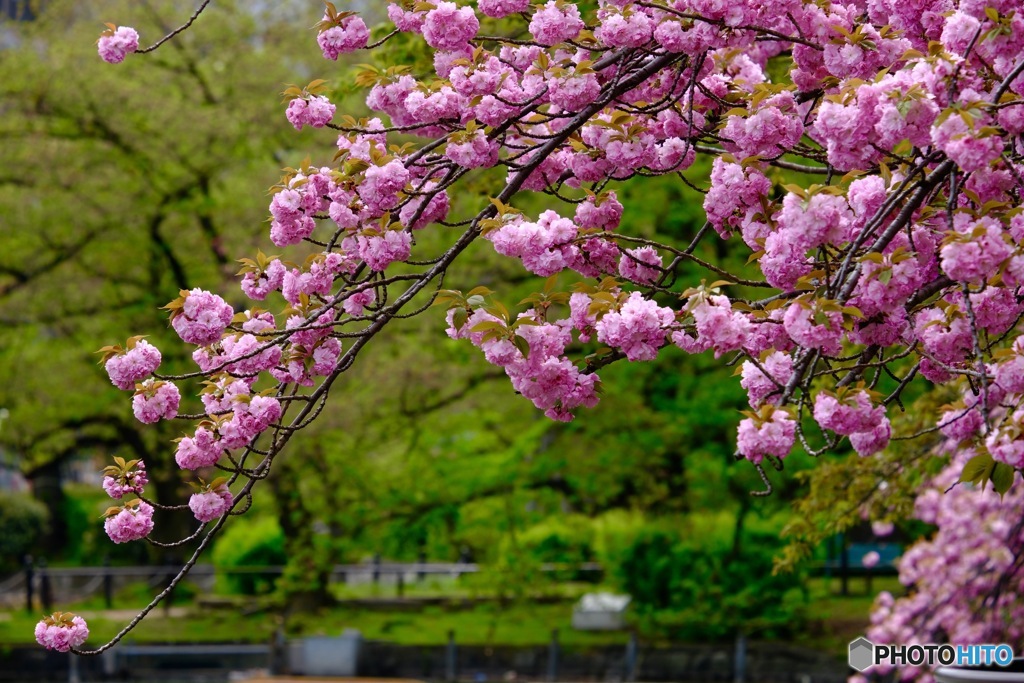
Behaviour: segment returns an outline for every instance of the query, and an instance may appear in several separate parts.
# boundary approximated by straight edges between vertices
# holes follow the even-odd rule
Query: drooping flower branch
[[[1020,210],[1024,121],[1024,17],[1007,1],[712,2],[707,0],[601,0],[595,12],[565,0],[533,6],[521,0],[402,2],[388,4],[389,32],[374,44],[363,18],[328,4],[316,37],[326,59],[384,44],[399,32],[417,33],[434,51],[434,71],[418,73],[406,65],[363,71],[357,79],[376,118],[339,117],[320,81],[286,90],[288,122],[337,131],[332,163],[287,169],[270,202],[270,239],[279,249],[315,250],[300,265],[260,253],[243,261],[241,288],[254,306],[236,313],[220,296],[196,288],[170,304],[172,328],[194,349],[197,372],[176,376],[156,375],[160,353],[139,338],[106,350],[111,381],[135,392],[135,413],[144,422],[175,417],[181,400],[177,384],[198,377],[205,381],[201,413],[186,415],[194,427],[177,445],[176,460],[185,469],[221,468],[228,480],[202,486],[189,505],[200,523],[213,522],[197,552],[261,481],[291,437],[319,417],[335,380],[389,321],[445,305],[449,336],[472,343],[508,375],[513,388],[554,420],[566,420],[600,400],[599,370],[613,361],[650,361],[670,344],[692,354],[711,350],[738,363],[751,408],[738,424],[737,449],[768,481],[761,462],[779,467],[798,441],[813,455],[838,446],[844,438],[864,457],[884,449],[894,434],[888,410],[915,381],[963,384],[963,401],[936,418],[936,429],[948,430],[978,453],[977,480],[1005,492],[1024,459],[1017,326],[1024,308],[1024,216]],[[619,229],[624,210],[617,189],[626,179],[672,175],[703,192],[707,223],[681,244],[657,242]],[[549,283],[514,313],[491,290],[441,290],[443,276],[469,245],[481,238]],[[451,216],[450,194],[478,173],[505,174],[501,192],[467,216]],[[739,273],[696,255],[700,242],[728,239],[757,266]],[[113,62],[138,48],[134,30],[114,27],[100,39],[100,55]],[[113,515],[122,536],[141,534],[148,504],[140,498]],[[544,192],[559,206],[532,217],[516,206],[518,195]],[[424,253],[414,238],[419,229],[451,235],[443,253]],[[706,271],[707,280],[677,283],[685,268]],[[397,146],[398,134],[418,136],[422,142]]]

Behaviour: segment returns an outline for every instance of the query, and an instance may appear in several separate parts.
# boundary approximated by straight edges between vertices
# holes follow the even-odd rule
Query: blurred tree
[[[110,386],[91,351],[123,337],[125,329],[161,330],[166,317],[158,309],[181,289],[203,286],[242,301],[231,278],[236,268],[230,259],[257,242],[265,207],[257,188],[269,186],[288,146],[302,143],[286,123],[276,96],[285,81],[308,69],[314,55],[289,48],[289,64],[280,59],[279,42],[297,25],[310,25],[309,7],[292,6],[287,30],[271,9],[230,2],[217,3],[202,32],[187,35],[152,60],[138,61],[115,75],[97,58],[82,62],[80,45],[92,42],[103,20],[89,3],[50,2],[34,21],[4,26],[18,47],[4,51],[0,64],[0,142],[5,163],[0,172],[0,215],[4,216],[0,276],[0,404],[11,411],[9,427],[2,432],[4,444],[20,454],[36,494],[59,520],[63,504],[60,464],[73,455],[97,453],[146,458],[160,500],[179,500],[181,480],[167,444],[178,428],[142,429],[117,390]],[[145,3],[136,14],[154,34],[162,30],[175,3]],[[183,515],[167,515],[157,537],[175,538],[190,521]],[[54,524],[48,541],[51,553],[63,546],[65,526]],[[169,368],[183,368],[183,358],[165,358]]]

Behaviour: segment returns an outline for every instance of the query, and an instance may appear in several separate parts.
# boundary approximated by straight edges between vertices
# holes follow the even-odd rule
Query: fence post
[[[103,590],[106,609],[111,609],[113,605],[113,578],[109,570],[110,566],[110,560],[109,555],[105,555],[103,561]]]
[[[118,666],[117,658],[118,656],[118,647],[104,652],[100,655],[100,659],[104,676],[104,680],[112,680],[117,672]]]
[[[451,682],[456,680],[457,674],[457,652],[455,640],[455,630],[449,630],[448,635],[448,641],[445,660],[445,680]]]
[[[290,668],[288,660],[288,645],[284,630],[284,621],[282,617],[276,627],[271,641],[270,670],[272,675],[277,676],[290,673]]]
[[[423,571],[423,567],[426,563],[427,557],[425,551],[420,551],[418,555],[418,564],[420,565],[417,572],[417,581],[421,584],[424,580],[427,573]]]
[[[396,591],[397,589],[397,597],[400,598],[404,597],[404,574],[400,569],[397,574]]]
[[[33,612],[33,598],[35,574],[34,570],[33,559],[31,555],[25,555],[23,560],[25,575],[26,599],[26,610],[29,614]]]
[[[638,645],[636,633],[630,633],[630,638],[627,644],[626,653],[626,657],[624,679],[627,683],[631,683],[636,680],[636,669],[638,650]]]
[[[467,546],[461,546],[459,552],[458,563],[461,570],[465,564],[469,564],[472,560],[472,554],[470,550]],[[454,575],[457,580],[462,575],[461,571],[456,570]]]
[[[841,584],[841,595],[844,597],[848,596],[849,561],[849,556],[848,547],[845,536],[840,534],[840,562]]]
[[[746,636],[742,633],[738,633],[735,644],[734,671],[734,683],[744,683],[745,679],[747,648]]]
[[[68,683],[81,683],[81,679],[79,671],[79,656],[72,654],[68,654],[69,662]]]
[[[558,634],[558,629],[553,629],[551,633],[551,641],[549,647],[549,651],[547,673],[547,679],[550,683],[557,679],[558,660],[559,649]]]
[[[378,553],[373,556],[372,565],[373,565],[372,576],[372,581],[374,585],[378,585],[380,578],[380,573],[381,557],[379,553]]]
[[[48,613],[52,611],[53,599],[51,580],[47,571],[47,564],[44,557],[38,562],[39,588],[39,598],[44,611]]]

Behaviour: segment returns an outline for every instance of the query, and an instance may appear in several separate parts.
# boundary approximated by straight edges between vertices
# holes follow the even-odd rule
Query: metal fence
[[[640,683],[650,681],[683,681],[709,683],[845,683],[849,672],[845,663],[821,653],[779,643],[744,643],[742,653],[733,643],[660,647],[631,641],[630,645],[581,648],[524,647],[457,645],[454,640],[446,646],[412,646],[370,641],[360,643],[355,671],[357,676],[441,682],[600,681],[607,683]],[[301,674],[306,663],[289,654],[301,640],[277,645],[140,645],[120,644],[98,658],[77,658],[36,648],[11,648],[0,654],[0,683],[46,680],[85,683],[92,681],[145,681],[149,683],[243,680],[230,672],[255,671],[277,674]]]
[[[43,564],[28,563],[23,570],[0,581],[0,607],[11,609],[23,605],[32,610],[37,605],[48,611],[52,606],[103,595],[108,608],[112,606],[112,598],[116,591],[129,584],[145,581],[155,588],[167,584],[181,568],[176,565],[64,567],[47,567]],[[482,571],[481,566],[475,563],[400,563],[375,560],[367,563],[336,565],[332,570],[331,581],[338,583],[372,583],[391,586],[396,597],[403,597],[406,586],[414,582],[421,582],[430,577],[457,577]],[[197,564],[189,572],[188,579],[204,591],[212,590],[218,576],[238,575],[261,576],[274,580],[284,572],[284,566],[218,567],[208,564]],[[570,567],[575,571],[599,574],[603,569],[597,563],[586,563]],[[550,572],[566,571],[566,566],[547,564],[541,566],[541,571]]]

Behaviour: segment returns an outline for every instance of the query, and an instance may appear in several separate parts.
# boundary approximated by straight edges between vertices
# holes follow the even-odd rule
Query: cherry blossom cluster
[[[286,114],[287,118],[297,130],[301,130],[305,124],[314,128],[322,128],[333,119],[336,108],[325,96],[312,95],[304,98],[300,97],[290,101]]]
[[[366,47],[370,33],[364,21],[357,14],[350,12],[337,12],[332,5],[328,5],[328,10],[323,19],[317,26],[319,30],[317,41],[326,59],[337,60],[339,56]]]
[[[483,351],[488,361],[504,369],[516,390],[531,401],[551,419],[566,421],[572,419],[572,411],[581,405],[591,407],[597,404],[598,376],[581,371],[572,361],[565,357],[566,348],[572,341],[571,327],[563,320],[556,324],[548,324],[537,310],[525,311],[513,324],[482,309],[477,310],[460,322],[456,320],[459,309],[452,308],[449,313],[449,336],[455,339],[468,338]]]
[[[1024,550],[1024,530],[1019,513],[1022,503],[1022,487],[1016,486],[1003,496],[993,490],[958,482],[969,472],[977,451],[969,449],[957,452],[950,464],[935,477],[917,499],[914,517],[937,527],[935,535],[910,547],[899,561],[900,582],[908,588],[906,596],[896,598],[886,591],[876,598],[867,635],[872,642],[907,643],[911,642],[973,644],[996,642],[1019,642],[1024,635],[1024,581],[1020,559]],[[906,667],[897,672],[902,680],[929,680],[931,673],[915,667]],[[873,669],[870,673],[882,674],[887,672]],[[1009,477],[1020,477],[1010,470]]]
[[[104,354],[104,365],[112,383],[119,389],[126,390],[134,388],[136,383],[152,375],[159,366],[162,360],[161,352],[142,337],[133,337],[128,340],[125,347],[115,346],[105,347],[99,351]]]
[[[114,543],[122,543],[141,539],[147,537],[154,527],[152,517],[154,511],[152,505],[143,498],[144,489],[148,481],[145,463],[138,459],[125,461],[122,457],[114,457],[115,464],[104,468],[103,488],[108,495],[123,504],[107,508],[105,513],[104,530]],[[135,495],[130,499],[124,497],[129,495]]]
[[[212,482],[198,486],[197,492],[192,495],[188,504],[197,520],[201,522],[209,522],[222,516],[230,509],[233,502],[233,496],[225,484],[226,479],[218,478]]]
[[[848,447],[865,457],[883,450],[894,436],[892,414],[908,386],[922,382],[960,386],[962,399],[938,415],[933,427],[991,463],[976,480],[1006,491],[1006,470],[1024,466],[1023,350],[1016,335],[1024,307],[1024,165],[1024,25],[1017,7],[1005,0],[823,1],[599,0],[595,6],[563,0],[395,1],[387,4],[387,25],[371,29],[359,15],[328,4],[315,36],[326,60],[381,46],[401,32],[432,49],[432,65],[361,66],[354,83],[365,88],[370,117],[338,116],[325,79],[285,91],[287,122],[331,132],[320,162],[289,169],[271,191],[269,241],[285,253],[241,259],[241,293],[253,303],[235,308],[230,295],[192,288],[168,305],[171,327],[190,348],[198,372],[157,375],[161,353],[139,337],[103,351],[112,383],[135,394],[132,405],[139,420],[185,419],[192,423],[173,454],[179,466],[199,476],[215,466],[230,475],[216,485],[202,485],[187,507],[213,532],[261,480],[290,437],[320,415],[334,381],[387,322],[445,305],[449,336],[471,342],[508,375],[513,388],[554,420],[567,420],[599,400],[600,370],[615,361],[648,362],[668,348],[714,355],[736,365],[751,408],[737,422],[737,453],[763,472],[800,448],[812,454]],[[702,193],[707,223],[670,243],[623,231],[622,181],[654,175],[675,177]],[[441,278],[478,238],[549,282],[512,313],[491,290],[440,290]],[[107,521],[117,538],[139,537],[152,512],[145,500],[112,513]],[[501,188],[490,201],[456,216],[452,196],[480,176]],[[418,230],[434,230],[448,242],[441,252],[416,244]],[[532,214],[516,199],[527,193],[544,194],[546,203]],[[198,401],[179,393],[194,378],[205,382]],[[727,268],[721,253],[748,257],[748,266]]]
[[[37,642],[45,648],[63,652],[80,647],[88,637],[89,630],[84,619],[71,613],[57,612],[41,620],[35,627],[35,637]]]
[[[147,538],[154,528],[153,515],[154,510],[152,505],[136,497],[120,506],[108,508],[104,524],[104,530],[113,542],[118,544]]]
[[[127,494],[141,495],[148,481],[145,463],[141,460],[133,460],[127,461],[115,456],[115,465],[108,466],[103,472],[104,476],[102,483],[104,490],[111,498],[120,499]]]
[[[139,35],[132,27],[118,27],[112,24],[107,24],[108,30],[103,33],[98,41],[98,52],[100,57],[108,63],[117,64],[123,62],[127,54],[137,52],[139,45]]]
[[[874,6],[790,2],[778,13],[740,3],[727,12],[700,2],[603,2],[592,16],[563,0],[531,8],[522,2],[455,3],[390,3],[387,13],[396,31],[419,34],[436,53],[433,73],[416,74],[404,66],[364,72],[356,79],[381,117],[336,123],[323,79],[289,91],[288,119],[295,125],[338,128],[336,165],[288,170],[271,199],[271,242],[282,248],[307,242],[328,247],[297,267],[272,256],[244,261],[242,291],[256,302],[278,291],[293,312],[283,322],[263,311],[237,314],[219,295],[195,289],[170,304],[171,323],[211,382],[204,403],[208,418],[178,444],[177,463],[192,470],[217,465],[223,454],[246,447],[284,413],[276,401],[265,410],[252,386],[264,372],[283,385],[310,386],[335,372],[343,348],[337,331],[379,299],[370,279],[412,256],[412,232],[449,216],[448,187],[471,170],[504,167],[507,186],[502,198],[471,221],[467,240],[478,235],[544,278],[568,270],[603,283],[599,292],[581,290],[511,320],[482,301],[449,311],[450,336],[470,339],[509,374],[514,387],[555,419],[570,419],[576,407],[596,403],[597,362],[574,360],[566,351],[574,340],[603,344],[628,361],[651,360],[669,343],[690,353],[739,354],[753,412],[738,424],[738,452],[754,462],[787,456],[813,417],[827,449],[844,437],[863,456],[885,449],[892,432],[886,406],[900,397],[874,391],[889,357],[910,357],[902,372],[940,383],[981,371],[983,384],[1008,374],[1001,363],[982,363],[1023,312],[1014,288],[1020,277],[1022,218],[1008,210],[1019,188],[1016,145],[1000,142],[1024,129],[1016,97],[1020,84],[1013,16],[971,5],[926,25],[907,17],[887,26]],[[724,240],[738,232],[764,277],[751,283],[729,276],[710,287],[690,288],[674,306],[661,286],[692,250],[617,235],[623,208],[609,183],[644,174],[680,173],[691,167],[699,151],[715,157],[704,204],[710,224]],[[329,5],[316,31],[326,59],[368,46],[370,32],[362,18]],[[135,413],[144,422],[175,417],[180,399],[175,383],[149,378],[136,386]],[[126,388],[151,374],[157,352],[143,342],[109,359],[112,382]],[[548,209],[532,220],[506,203],[516,192],[544,190],[576,204],[572,217]],[[531,40],[512,42],[480,37],[489,20],[526,12]],[[1005,462],[1018,462],[1013,438],[982,425],[988,443]],[[724,286],[770,287],[781,293],[762,300],[725,295]],[[777,187],[772,168],[832,182]],[[424,148],[388,145],[395,131],[436,140]],[[773,82],[769,62],[787,54],[793,61],[786,78]],[[836,390],[811,386],[818,377],[838,382]],[[985,39],[963,41],[969,27]]]

